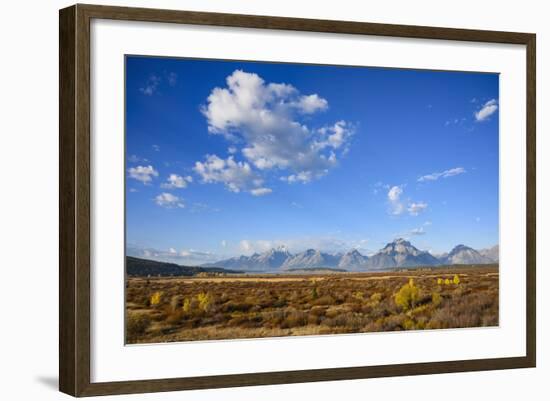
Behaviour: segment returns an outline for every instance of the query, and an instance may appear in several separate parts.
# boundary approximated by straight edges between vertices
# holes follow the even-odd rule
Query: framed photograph
[[[60,390],[74,396],[118,394],[533,367],[536,361],[535,268],[535,34],[85,5],[76,5],[60,11]]]

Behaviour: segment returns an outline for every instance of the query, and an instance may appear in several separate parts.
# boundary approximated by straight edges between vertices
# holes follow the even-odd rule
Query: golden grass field
[[[498,265],[473,266],[423,269],[395,272],[318,274],[314,275],[242,275],[215,277],[190,277],[128,278],[126,285],[126,340],[128,344],[185,341],[329,334],[497,326],[499,322],[499,280]]]

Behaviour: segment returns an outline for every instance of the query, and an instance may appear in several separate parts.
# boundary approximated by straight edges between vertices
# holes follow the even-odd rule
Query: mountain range
[[[332,254],[313,249],[309,249],[301,253],[293,254],[284,246],[277,247],[263,253],[255,253],[249,257],[243,255],[204,265],[202,267],[218,267],[228,269],[236,269],[250,271],[272,272],[277,271],[289,271],[299,269],[324,268],[336,268],[348,271],[360,271],[377,270],[401,267],[431,266],[457,264],[486,264],[498,262],[499,249],[498,245],[479,251],[464,245],[458,245],[449,252],[436,256],[426,251],[419,250],[408,241],[401,238],[388,244],[376,253],[370,256],[362,255],[358,250],[353,249],[343,254]]]

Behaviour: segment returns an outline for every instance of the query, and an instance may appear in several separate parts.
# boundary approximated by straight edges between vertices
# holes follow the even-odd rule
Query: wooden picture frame
[[[60,35],[59,106],[60,140],[59,205],[60,232],[59,241],[60,268],[59,317],[59,391],[75,396],[84,396],[198,389],[382,377],[534,367],[536,362],[536,259],[536,161],[535,132],[536,110],[535,100],[536,34],[381,24],[354,22],[211,13],[86,5],[75,5],[61,10],[59,20]],[[242,374],[94,383],[90,380],[91,346],[90,323],[90,175],[90,20],[102,19],[250,28],[382,36],[526,45],[526,84],[527,114],[526,123],[527,141],[526,292],[526,357],[515,357],[373,366]]]

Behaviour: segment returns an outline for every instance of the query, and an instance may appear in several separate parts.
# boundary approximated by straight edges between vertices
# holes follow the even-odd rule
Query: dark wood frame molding
[[[87,5],[78,4],[61,10],[59,16],[60,99],[59,108],[60,140],[59,203],[59,254],[60,258],[59,327],[59,391],[75,396],[85,396],[166,391],[352,379],[532,367],[536,365],[536,155],[536,34],[382,24],[245,15]],[[526,322],[526,356],[518,357],[405,364],[228,375],[94,383],[90,382],[90,128],[90,22],[92,18],[221,26],[400,37],[517,44],[526,46],[527,134],[527,240],[526,281],[527,285]]]

